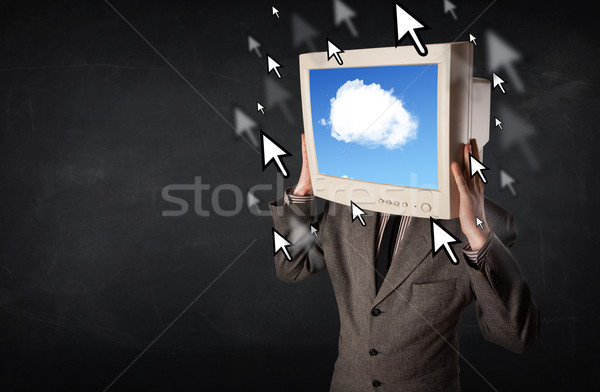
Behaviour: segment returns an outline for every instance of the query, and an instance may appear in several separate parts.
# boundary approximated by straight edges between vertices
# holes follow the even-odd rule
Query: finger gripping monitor
[[[346,205],[353,202],[363,209],[401,215],[450,219],[458,216],[458,191],[451,172],[451,162],[456,161],[463,167],[463,144],[476,137],[480,149],[489,140],[490,82],[472,77],[473,47],[469,42],[456,43],[428,45],[428,56],[421,57],[412,46],[350,50],[343,52],[343,65],[327,60],[327,52],[300,54],[300,77],[304,125],[313,191],[316,196]]]

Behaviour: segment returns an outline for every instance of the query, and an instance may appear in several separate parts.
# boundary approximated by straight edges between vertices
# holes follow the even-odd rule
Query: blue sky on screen
[[[437,156],[437,64],[429,65],[412,65],[310,70],[310,90],[313,127],[319,172],[329,175],[386,184],[438,189]]]

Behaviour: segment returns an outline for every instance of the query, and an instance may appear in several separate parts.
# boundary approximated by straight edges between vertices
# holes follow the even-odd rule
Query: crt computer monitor
[[[362,209],[404,215],[450,219],[458,216],[458,192],[450,168],[451,162],[456,161],[464,168],[462,144],[475,137],[481,150],[489,138],[490,84],[488,80],[473,77],[473,45],[467,42],[428,45],[428,56],[421,57],[412,46],[348,50],[341,54],[343,63],[339,65],[333,57],[328,61],[326,52],[300,54],[300,77],[304,126],[313,191],[316,196],[346,205],[353,202]]]

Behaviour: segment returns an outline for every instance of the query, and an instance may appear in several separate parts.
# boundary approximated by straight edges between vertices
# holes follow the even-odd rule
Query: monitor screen
[[[313,69],[309,71],[311,109],[314,140],[319,173],[327,175],[384,184],[431,189],[438,189],[437,118],[438,64],[415,65],[381,66],[347,68]]]

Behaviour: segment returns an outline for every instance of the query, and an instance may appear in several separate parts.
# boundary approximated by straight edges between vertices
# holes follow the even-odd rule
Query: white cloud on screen
[[[377,147],[382,146],[388,149],[395,149],[400,148],[410,141],[416,139],[418,123],[416,117],[405,109],[402,102],[393,95],[393,89],[387,90],[382,89],[380,85],[375,83],[365,85],[363,80],[356,79],[347,82],[338,89],[336,96],[330,100],[331,106],[330,117],[328,123],[331,127],[331,136],[340,141],[348,143],[354,142],[369,147]]]
[[[323,118],[322,117],[319,121],[319,124],[323,126],[326,126],[327,125],[327,121]]]

